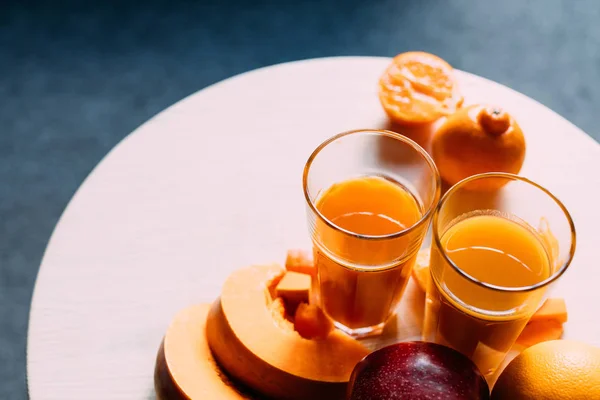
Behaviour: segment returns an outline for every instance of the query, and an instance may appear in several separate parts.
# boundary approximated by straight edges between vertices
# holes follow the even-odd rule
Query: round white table
[[[223,281],[232,270],[254,263],[283,261],[287,247],[309,247],[301,185],[302,170],[309,153],[328,136],[350,129],[384,127],[387,121],[376,96],[377,81],[388,62],[387,58],[346,57],[309,60],[268,67],[237,76],[203,90],[183,100],[151,119],[115,147],[86,179],[64,212],[49,242],[36,284],[30,317],[27,361],[30,398],[34,400],[154,399],[153,372],[156,353],[165,330],[176,311],[192,303],[213,301]],[[538,103],[506,87],[467,73],[457,71],[467,103],[490,102],[504,107],[515,116],[526,134],[528,149],[522,174],[550,188],[566,205],[574,217],[578,235],[576,258],[555,289],[566,298],[569,310],[566,336],[600,345],[600,326],[592,310],[600,304],[600,269],[598,265],[600,210],[596,203],[600,192],[600,145],[564,119]]]

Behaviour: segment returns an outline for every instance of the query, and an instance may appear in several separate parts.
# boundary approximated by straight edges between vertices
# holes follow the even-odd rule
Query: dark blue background
[[[100,2],[42,3],[0,1],[0,391],[0,398],[19,399],[26,398],[25,345],[30,297],[43,250],[55,224],[72,194],[98,161],[123,137],[157,112],[185,96],[221,79],[255,68],[298,59],[338,55],[394,55],[405,50],[420,49],[439,54],[456,67],[496,80],[528,95],[549,106],[599,140],[600,136],[596,121],[600,95],[600,1],[506,0],[449,0],[241,1],[185,1]]]

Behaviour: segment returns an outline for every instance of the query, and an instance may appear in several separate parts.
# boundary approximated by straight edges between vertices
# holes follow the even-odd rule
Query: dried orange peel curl
[[[463,101],[452,66],[438,56],[424,52],[406,52],[396,56],[380,78],[379,83],[379,99],[386,113],[396,123],[406,125],[414,125],[430,123],[442,117],[452,114],[462,105]]]

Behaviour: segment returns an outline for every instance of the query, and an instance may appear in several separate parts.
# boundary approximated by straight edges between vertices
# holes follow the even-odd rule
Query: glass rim
[[[512,173],[494,172],[488,172],[474,175],[461,180],[449,189],[440,200],[434,212],[432,222],[432,234],[434,242],[445,262],[449,264],[459,275],[476,285],[500,292],[512,292],[519,293],[532,291],[546,286],[557,280],[568,268],[574,256],[576,244],[576,232],[573,220],[569,212],[565,206],[554,194],[544,187],[529,179]],[[515,287],[511,287],[496,285],[481,281],[466,273],[449,258],[441,243],[441,239],[438,228],[438,219],[440,211],[446,202],[454,192],[469,182],[490,178],[501,178],[514,181],[519,181],[532,186],[542,191],[554,201],[562,211],[569,225],[571,236],[571,245],[567,257],[559,268],[551,275],[547,278],[535,284],[531,285]]]
[[[337,231],[358,239],[371,240],[383,240],[399,238],[410,233],[428,221],[439,201],[441,190],[441,178],[436,165],[430,155],[417,143],[411,139],[401,134],[392,131],[379,129],[356,129],[337,134],[329,138],[320,144],[310,155],[305,165],[303,173],[303,191],[305,199],[311,210],[322,221],[329,227]],[[427,209],[422,215],[420,219],[409,227],[394,233],[383,235],[371,235],[359,234],[343,228],[334,223],[327,218],[318,210],[310,196],[308,189],[308,176],[313,162],[320,152],[330,144],[342,138],[354,134],[371,134],[390,137],[394,139],[399,140],[412,147],[425,160],[432,171],[435,178],[435,190],[434,197]]]

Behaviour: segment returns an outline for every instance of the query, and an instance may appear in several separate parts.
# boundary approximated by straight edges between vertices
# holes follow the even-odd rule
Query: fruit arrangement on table
[[[441,204],[451,204],[450,197],[461,195],[457,202],[464,215],[467,199],[479,199],[516,183],[530,186],[561,206],[560,202],[536,184],[517,177],[525,158],[525,136],[514,117],[497,105],[466,104],[450,64],[434,55],[418,51],[397,55],[379,79],[379,99],[396,133],[379,131],[376,136],[349,133],[337,136],[320,146],[310,158],[304,175],[305,193],[309,207],[309,229],[315,245],[314,251],[289,250],[284,264],[253,265],[233,272],[224,284],[220,296],[211,304],[194,305],[179,312],[174,318],[159,349],[155,370],[155,388],[159,399],[353,399],[559,399],[600,398],[600,348],[561,338],[568,313],[564,298],[543,296],[545,287],[563,273],[571,260],[558,251],[559,242],[544,218],[534,234],[513,221],[493,215],[475,215],[457,222],[445,214]],[[426,161],[421,164],[433,172],[420,175],[419,190],[429,189],[430,213],[404,188],[375,177],[362,177],[332,184],[328,189],[309,187],[311,163],[334,141],[348,137],[359,138],[358,144],[368,146],[374,139],[406,146],[398,153],[407,158],[407,145]],[[477,275],[477,270],[443,269],[459,259],[442,260],[451,240],[456,243],[486,236],[491,229],[496,234],[484,239],[496,254],[518,241],[525,250],[518,258],[506,252],[519,263],[500,274]],[[469,305],[490,313],[489,324],[474,320],[459,304],[462,299],[443,300],[453,289],[472,292]],[[473,247],[468,256],[491,269],[510,262],[491,253],[471,253],[482,248]],[[418,251],[434,213],[434,245]],[[351,268],[338,259],[338,254],[362,266],[376,259],[374,270]],[[538,251],[563,269],[546,262],[539,271],[532,271]],[[521,280],[503,293],[507,274]],[[574,250],[574,230],[567,211],[562,207],[571,229],[570,257]],[[438,207],[440,193],[438,171],[448,191]],[[375,213],[354,212],[359,200]],[[436,224],[448,225],[437,238]],[[506,318],[505,309],[523,316]],[[469,235],[456,228],[469,225]],[[461,267],[470,261],[461,255]],[[400,263],[397,248],[404,252]],[[497,237],[511,237],[499,243]],[[477,175],[491,172],[501,175]]]

